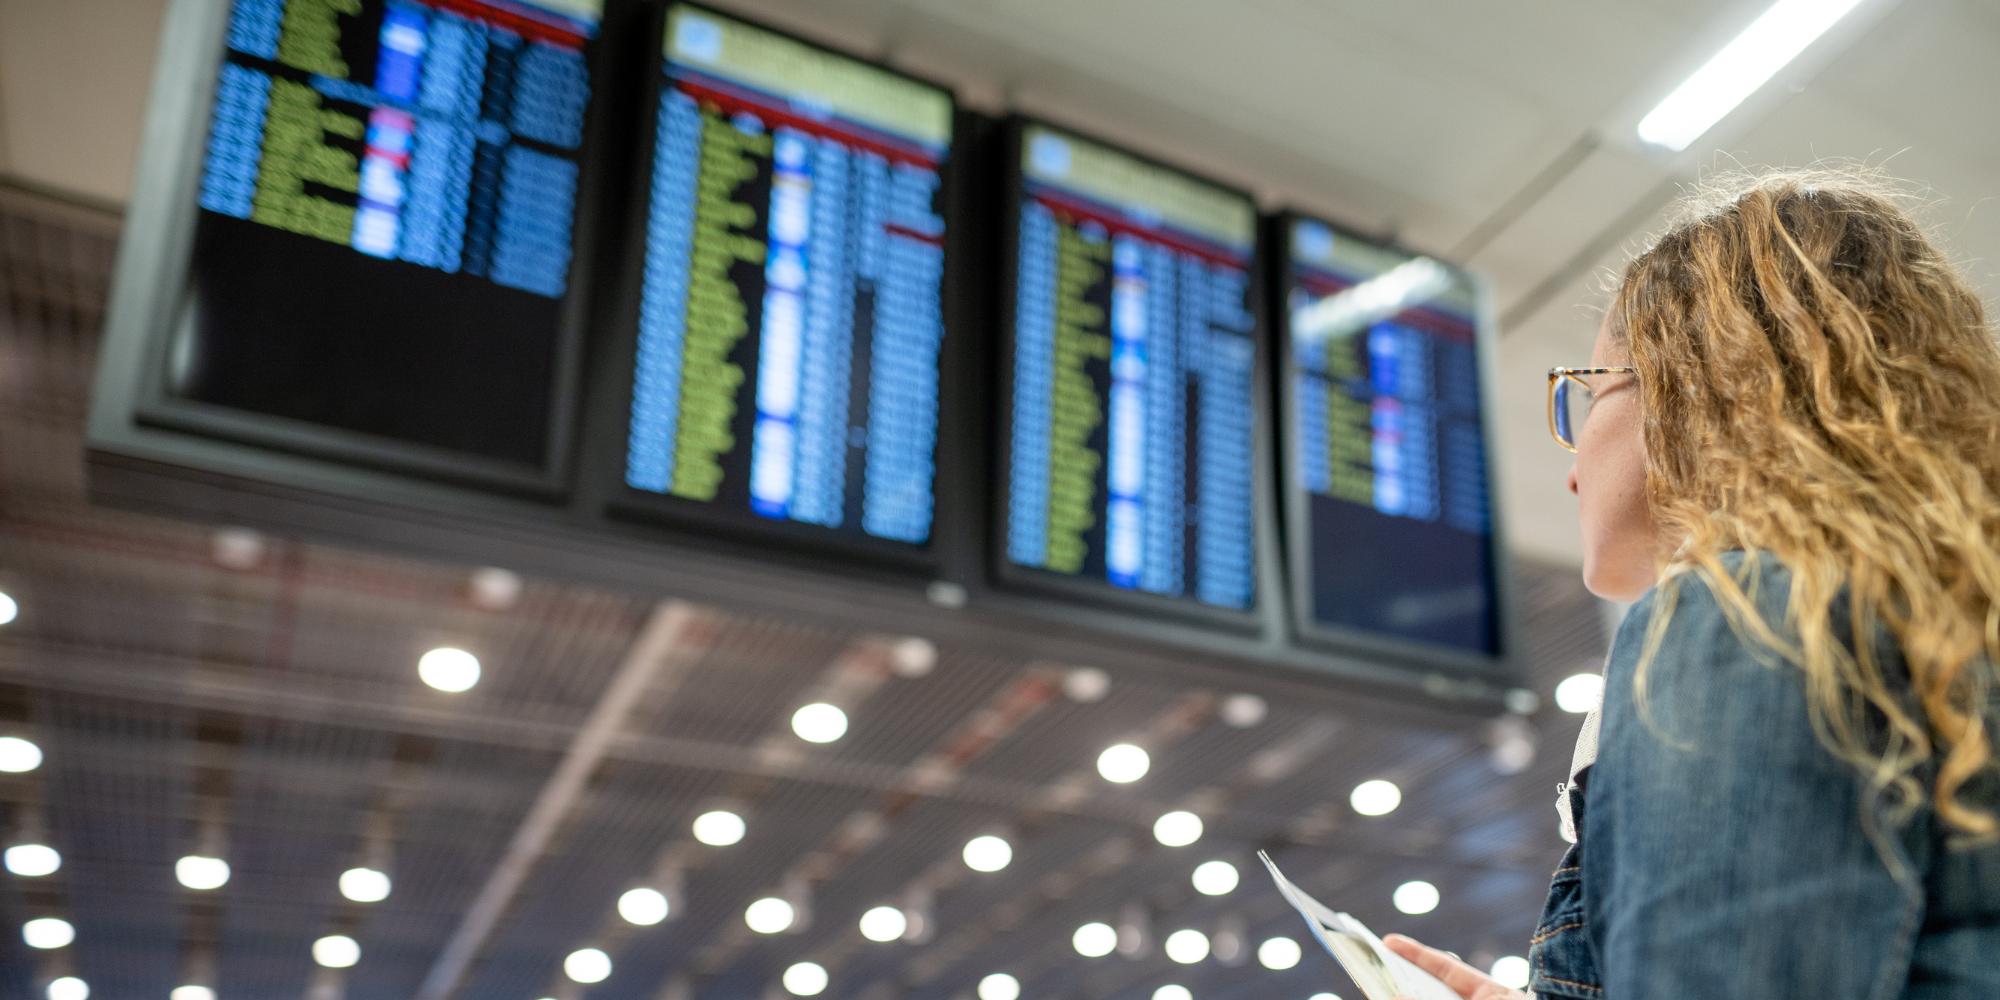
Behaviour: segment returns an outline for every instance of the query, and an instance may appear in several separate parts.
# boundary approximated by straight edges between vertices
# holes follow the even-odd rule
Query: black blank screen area
[[[1480,376],[1479,291],[1467,276],[1435,260],[1350,236],[1312,220],[1298,219],[1289,232],[1286,365],[1292,400],[1289,417],[1291,509],[1305,520],[1296,527],[1311,626],[1458,655],[1486,658],[1500,655],[1502,640]]]
[[[577,0],[232,0],[209,109],[184,315],[165,378],[169,394],[210,407],[200,430],[444,473],[544,478],[556,463],[551,441],[568,378],[568,316],[578,194],[582,189],[597,4]]]
[[[197,231],[192,325],[176,392],[192,400],[532,466],[545,463],[558,301],[397,262],[368,260],[337,244],[302,239],[267,227],[203,212]]]
[[[1492,569],[1483,538],[1405,518],[1384,515],[1325,496],[1310,496],[1310,560],[1316,571],[1312,588],[1314,620],[1426,644],[1490,653],[1498,648],[1490,584]]]

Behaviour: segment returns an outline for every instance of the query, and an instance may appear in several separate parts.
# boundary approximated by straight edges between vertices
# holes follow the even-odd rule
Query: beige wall
[[[0,174],[87,197],[122,203],[128,196],[151,76],[165,0],[0,0]]]

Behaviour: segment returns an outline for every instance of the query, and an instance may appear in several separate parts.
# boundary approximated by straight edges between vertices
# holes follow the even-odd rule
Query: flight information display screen
[[[1120,590],[1247,610],[1255,600],[1254,419],[1259,404],[1257,326],[1252,307],[1256,214],[1251,198],[1071,134],[1025,123],[1020,137],[1018,237],[1007,397],[1004,552],[1008,564]]]
[[[940,206],[941,173],[951,150],[953,101],[945,90],[701,8],[675,5],[667,15],[655,114],[625,480],[631,489],[726,518],[789,522],[869,543],[927,544],[932,530],[946,224]]]
[[[1310,219],[1292,219],[1288,234],[1285,375],[1290,384],[1290,496],[1295,554],[1308,624],[1323,630],[1417,643],[1478,657],[1498,656],[1500,638],[1480,377],[1477,289],[1463,273],[1429,258],[1372,244]]]
[[[235,0],[230,12],[201,181],[192,261],[193,319],[170,363],[170,389],[180,397],[535,470],[550,462],[571,279],[573,233],[601,0]]]

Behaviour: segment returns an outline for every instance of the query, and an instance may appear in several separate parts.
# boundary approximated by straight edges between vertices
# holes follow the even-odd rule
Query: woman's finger
[[[1438,979],[1459,995],[1470,1000],[1484,987],[1492,983],[1491,979],[1447,954],[1401,934],[1391,934],[1384,938],[1384,944],[1396,953]]]

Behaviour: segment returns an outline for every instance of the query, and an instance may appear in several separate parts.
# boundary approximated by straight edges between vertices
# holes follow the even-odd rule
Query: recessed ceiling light
[[[1020,984],[1016,978],[1006,973],[993,973],[982,978],[977,987],[978,1000],[1018,1000],[1020,993]]]
[[[880,943],[892,942],[902,938],[908,927],[908,916],[898,907],[883,905],[868,909],[859,919],[859,931],[868,940]]]
[[[1199,816],[1189,811],[1177,810],[1162,815],[1156,821],[1153,830],[1156,840],[1164,846],[1173,847],[1189,846],[1199,840],[1203,832],[1203,823]]]
[[[231,873],[229,864],[223,858],[198,855],[187,855],[176,861],[175,871],[178,882],[188,889],[199,891],[209,891],[220,888],[228,882]]]
[[[426,652],[419,660],[419,674],[424,683],[437,690],[449,693],[461,693],[474,687],[481,678],[481,665],[477,657],[468,651],[453,647],[439,647]]]
[[[848,720],[846,714],[836,706],[824,703],[814,703],[803,706],[795,712],[792,718],[792,729],[800,739],[817,744],[827,744],[840,740],[848,730]]]
[[[572,952],[565,958],[563,967],[566,976],[576,983],[587,985],[599,983],[608,978],[612,971],[612,962],[608,954],[598,948],[584,948]]]
[[[1505,775],[1517,774],[1527,769],[1534,761],[1537,749],[1535,728],[1521,716],[1509,714],[1496,719],[1486,727],[1485,737],[1489,750],[1489,762],[1496,772]]]
[[[8,847],[4,854],[4,866],[13,875],[28,878],[42,877],[53,873],[61,867],[61,856],[55,849],[47,845],[36,843],[23,843]]]
[[[1363,781],[1351,792],[1350,803],[1356,812],[1365,816],[1382,816],[1394,811],[1401,804],[1401,789],[1393,782],[1380,779]]]
[[[913,679],[928,676],[935,667],[938,654],[937,647],[930,640],[919,637],[907,637],[893,644],[891,651],[892,668],[900,676]]]
[[[253,569],[263,559],[267,546],[264,536],[255,530],[239,527],[217,529],[210,538],[211,556],[216,563],[226,568],[240,571]]]
[[[738,843],[745,837],[746,827],[744,819],[736,813],[726,810],[713,810],[702,814],[693,821],[692,832],[697,840],[709,846],[724,847]]]
[[[807,997],[817,996],[825,990],[830,977],[824,967],[812,962],[799,962],[786,969],[782,977],[782,982],[786,990],[796,996]]]
[[[1169,959],[1180,964],[1196,964],[1206,959],[1210,952],[1210,943],[1208,937],[1197,929],[1181,929],[1170,934],[1165,941],[1163,948]]]
[[[981,835],[969,840],[963,849],[963,860],[967,866],[978,872],[991,873],[1003,870],[1011,863],[1013,852],[1010,844],[1002,837],[991,835]]]
[[[630,923],[639,926],[654,926],[665,920],[671,911],[668,898],[656,889],[648,887],[639,887],[627,891],[619,897],[617,908],[621,917]]]
[[[345,935],[328,935],[315,941],[312,947],[312,954],[316,963],[327,968],[348,968],[357,964],[360,957],[360,947],[354,939]]]
[[[1074,949],[1081,955],[1088,958],[1103,957],[1110,954],[1117,946],[1117,931],[1109,925],[1101,922],[1090,922],[1079,927],[1074,933],[1072,941]]]
[[[1156,989],[1152,995],[1152,1000],[1192,1000],[1192,994],[1186,987],[1176,984],[1167,984]]]
[[[9,773],[24,773],[32,771],[39,767],[43,761],[43,754],[38,745],[27,739],[9,736],[0,737],[0,772]]]
[[[471,597],[475,605],[485,610],[502,611],[510,609],[517,603],[523,588],[522,578],[512,571],[495,567],[485,567],[474,570],[469,579]]]
[[[785,900],[774,897],[766,897],[755,901],[746,908],[745,915],[746,926],[759,934],[775,934],[783,932],[791,927],[795,918],[794,907]]]
[[[1399,912],[1412,916],[1427,914],[1436,908],[1440,900],[1439,890],[1432,884],[1421,880],[1414,880],[1402,884],[1395,889],[1391,900]]]
[[[1221,860],[1212,860],[1197,866],[1192,875],[1192,881],[1195,888],[1204,895],[1215,896],[1225,895],[1234,890],[1240,882],[1240,875],[1234,864]]]
[[[1083,703],[1092,703],[1100,701],[1108,695],[1111,685],[1110,677],[1103,670],[1092,667],[1081,667],[1070,671],[1064,676],[1063,687],[1064,694],[1074,702]]]
[[[211,988],[200,985],[183,985],[175,988],[170,995],[170,1000],[216,1000],[216,994]]]
[[[1226,698],[1221,706],[1220,715],[1224,722],[1234,728],[1251,728],[1261,723],[1268,714],[1268,702],[1257,694],[1239,693]]]
[[[1683,150],[1752,94],[1858,4],[1859,0],[1778,0],[1658,104],[1637,125],[1641,140],[1674,151]]]
[[[1130,743],[1121,743],[1110,746],[1101,753],[1097,765],[1100,775],[1106,780],[1114,783],[1125,784],[1136,782],[1145,776],[1150,766],[1150,757],[1144,749]]]
[[[43,917],[29,920],[22,925],[21,933],[24,941],[29,947],[41,950],[61,949],[72,943],[75,937],[74,927],[62,918]]]
[[[4,592],[0,592],[0,625],[10,624],[18,617],[18,605],[15,599]]]
[[[1280,936],[1268,939],[1261,943],[1257,953],[1260,964],[1273,971],[1284,971],[1293,968],[1301,961],[1302,953],[1299,943],[1292,938]]]
[[[64,976],[50,982],[46,990],[47,1000],[88,1000],[90,989],[85,980],[74,976]]]
[[[1529,986],[1531,969],[1530,964],[1524,957],[1511,955],[1501,957],[1492,964],[1489,975],[1497,982],[1511,989],[1522,990]]]
[[[384,872],[365,867],[357,867],[346,870],[339,878],[338,885],[343,898],[359,903],[373,903],[382,901],[390,895],[392,886],[390,877]]]
[[[1555,698],[1559,708],[1566,712],[1574,714],[1585,714],[1599,707],[1602,698],[1603,684],[1602,675],[1595,673],[1579,673],[1564,679],[1555,689]]]

